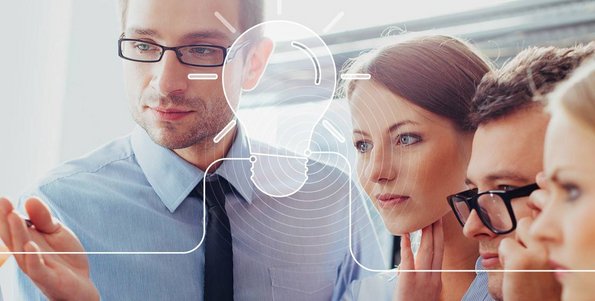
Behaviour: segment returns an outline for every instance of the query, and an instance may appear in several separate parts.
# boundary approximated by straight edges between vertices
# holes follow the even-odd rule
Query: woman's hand
[[[442,219],[422,229],[421,244],[417,256],[414,257],[411,247],[411,243],[409,235],[402,236],[401,241],[401,263],[399,266],[399,278],[396,285],[393,300],[398,301],[421,300],[425,301],[438,300],[442,290],[441,271],[436,271],[414,272],[422,270],[441,270],[444,250],[444,241]]]

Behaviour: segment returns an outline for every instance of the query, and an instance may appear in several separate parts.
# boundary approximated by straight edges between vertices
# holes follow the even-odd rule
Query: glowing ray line
[[[217,80],[218,78],[218,74],[212,73],[192,73],[188,74],[188,79],[191,80]]]
[[[322,123],[323,126],[329,131],[331,135],[335,137],[340,143],[344,143],[346,141],[344,137],[339,131],[336,127],[335,127],[328,121],[327,120],[323,120]]]
[[[228,29],[229,30],[233,33],[236,33],[237,31],[231,24],[231,23],[226,20],[217,10],[214,14]]]
[[[343,17],[345,13],[342,10],[323,30],[323,33],[326,33]]]
[[[213,140],[215,143],[219,143],[225,135],[227,135],[233,128],[236,124],[237,123],[235,119],[234,119],[229,123],[215,136]]]
[[[371,79],[371,75],[369,74],[352,73],[348,73],[346,74],[341,74],[341,79],[346,80],[367,80]]]

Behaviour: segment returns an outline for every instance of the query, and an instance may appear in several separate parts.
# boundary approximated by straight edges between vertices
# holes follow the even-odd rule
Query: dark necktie
[[[208,177],[205,181],[207,220],[205,242],[204,240],[205,253],[204,301],[233,301],[233,261],[232,240],[229,220],[226,213],[225,206],[225,194],[232,191],[232,186],[222,177],[216,175]],[[202,196],[202,181],[197,187],[199,195]]]

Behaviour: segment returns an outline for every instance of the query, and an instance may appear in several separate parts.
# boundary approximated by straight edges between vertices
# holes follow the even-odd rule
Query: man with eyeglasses
[[[470,120],[477,130],[474,136],[471,159],[467,171],[469,190],[448,197],[448,201],[462,226],[465,236],[478,240],[480,255],[477,264],[477,270],[488,269],[488,291],[495,300],[560,300],[560,287],[551,273],[504,273],[499,270],[549,269],[544,248],[529,238],[528,231],[532,213],[539,209],[529,202],[528,196],[539,187],[534,183],[537,175],[542,169],[544,135],[549,119],[540,97],[553,89],[556,83],[564,79],[593,50],[579,46],[573,48],[530,48],[523,51],[501,68],[485,75],[473,99]]]
[[[234,118],[223,91],[220,67],[227,61],[225,82],[248,91],[257,84],[272,50],[271,41],[258,35],[250,45],[239,44],[232,53],[229,48],[242,32],[263,21],[263,0],[210,1],[206,0],[121,0],[122,32],[117,45],[119,55],[123,60],[127,95],[132,115],[138,126],[131,135],[117,139],[87,156],[67,163],[52,171],[32,192],[43,200],[32,198],[20,203],[20,211],[28,215],[28,221],[14,211],[9,200],[0,199],[0,235],[10,250],[16,252],[109,252],[114,254],[75,255],[71,254],[14,254],[21,273],[11,261],[11,280],[18,283],[7,292],[14,300],[63,300],[217,300],[339,300],[349,282],[366,274],[360,264],[371,267],[381,267],[382,258],[359,190],[351,188],[349,177],[336,168],[308,160],[308,180],[298,192],[286,197],[272,197],[258,190],[252,182],[249,143],[241,127],[236,127],[219,141],[214,139]],[[189,73],[216,74],[213,80],[189,81]],[[284,172],[271,167],[271,173]],[[223,158],[244,159],[216,161]]]

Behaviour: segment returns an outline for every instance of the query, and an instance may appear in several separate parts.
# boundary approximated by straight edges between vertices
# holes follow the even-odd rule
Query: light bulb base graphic
[[[258,189],[270,196],[275,197],[285,197],[293,194],[300,190],[304,184],[308,179],[308,170],[307,166],[308,162],[308,158],[302,157],[293,157],[281,155],[265,154],[254,154],[253,152],[252,157],[251,180]],[[276,172],[271,172],[273,170]]]
[[[295,22],[281,20],[262,23],[247,30],[231,46],[221,74],[225,97],[248,138],[250,151],[253,158],[251,180],[260,191],[271,196],[288,196],[300,190],[308,179],[307,165],[314,128],[328,109],[334,96],[337,80],[335,63],[331,51],[318,34],[305,26]]]

